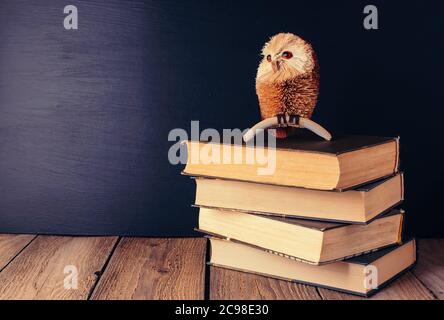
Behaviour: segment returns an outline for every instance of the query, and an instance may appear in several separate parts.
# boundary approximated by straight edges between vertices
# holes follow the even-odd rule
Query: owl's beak
[[[281,66],[281,61],[279,60],[275,60],[271,62],[272,66],[273,72],[276,72],[280,70]]]

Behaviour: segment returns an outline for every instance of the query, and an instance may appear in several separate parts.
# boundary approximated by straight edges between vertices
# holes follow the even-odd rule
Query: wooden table
[[[0,235],[0,299],[248,299],[360,299],[354,296],[323,289],[207,266],[204,263],[206,255],[206,240],[202,238],[162,238],[73,237],[22,235]],[[444,239],[423,239],[419,241],[419,262],[416,268],[371,298],[373,299],[444,299]],[[66,266],[75,266],[78,273],[77,289],[66,289],[63,282],[73,271]]]

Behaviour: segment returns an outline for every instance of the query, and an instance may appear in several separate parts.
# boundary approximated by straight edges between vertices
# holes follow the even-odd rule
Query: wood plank
[[[206,239],[201,238],[175,239],[131,238],[124,238],[117,247],[104,274],[101,278],[91,298],[98,300],[109,299],[133,299],[137,300],[146,299],[204,299]]]
[[[418,245],[419,250],[417,267],[413,271],[418,278],[438,299],[443,300],[444,298],[444,249],[443,251],[444,243],[444,239],[420,239]]]
[[[6,235],[0,234],[0,271],[25,247],[35,238],[35,235]]]
[[[433,300],[434,298],[428,289],[424,287],[412,273],[408,272],[397,280],[370,298],[370,300]],[[331,290],[320,288],[319,292],[324,300],[356,300],[367,299],[360,297]]]
[[[315,287],[308,286],[261,276],[227,269],[218,267],[210,267],[210,299],[217,300],[280,300],[284,299],[293,300],[317,300],[321,299]]]
[[[86,299],[97,280],[96,273],[101,271],[118,237],[73,237],[39,236],[0,273],[0,300],[7,299]],[[78,271],[78,284],[77,289],[66,289],[64,285],[65,277],[70,276],[64,273],[66,266],[75,266]]]

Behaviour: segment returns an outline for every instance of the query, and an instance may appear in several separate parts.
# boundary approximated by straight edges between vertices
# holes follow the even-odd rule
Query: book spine
[[[398,232],[398,237],[397,242],[398,244],[402,244],[403,237],[404,223],[404,219],[405,213],[403,210],[401,211],[400,224]]]
[[[404,195],[405,191],[404,182],[404,173],[401,173],[400,175],[400,179],[401,187],[400,185],[401,195],[401,201],[404,201],[405,200]]]
[[[400,138],[399,135],[396,139],[395,137],[396,147],[396,155],[394,171],[393,172],[395,173],[399,171],[400,167]]]

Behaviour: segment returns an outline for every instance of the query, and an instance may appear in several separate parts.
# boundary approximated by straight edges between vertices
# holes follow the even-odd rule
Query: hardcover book
[[[394,210],[380,217],[367,225],[353,225],[332,223],[289,218],[284,218],[265,216],[234,211],[230,211],[207,208],[200,208],[198,230],[205,233],[247,244],[285,256],[299,261],[317,265],[330,263],[369,252],[401,242],[404,212],[399,210]]]
[[[196,179],[196,195],[195,202],[197,206],[231,209],[268,215],[284,216],[346,223],[363,224],[368,223],[382,213],[402,202],[404,195],[404,183],[402,173],[397,175],[374,182],[354,189],[342,192],[332,192],[292,187],[255,183],[233,180],[198,177]]]
[[[292,186],[323,190],[345,190],[398,172],[399,156],[399,139],[382,137],[349,135],[336,136],[332,141],[326,141],[312,135],[297,135],[286,139],[278,139],[276,145],[275,168],[273,174],[257,174],[262,164],[248,162],[247,149],[256,147],[244,144],[219,144],[211,142],[187,141],[188,161],[183,173],[194,176],[205,176],[223,178],[288,186]],[[219,149],[211,155],[218,157],[217,161],[205,163],[193,160],[197,153],[201,154],[215,149]],[[242,155],[240,163],[223,163],[225,159],[236,153]]]
[[[210,238],[211,253],[209,264],[214,266],[252,273],[300,283],[314,285],[367,297],[372,295],[413,266],[416,260],[416,245],[415,240],[408,241],[401,245],[393,246],[361,256],[342,261],[320,266],[315,266],[290,259],[249,246],[217,238]]]

